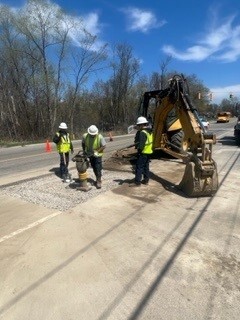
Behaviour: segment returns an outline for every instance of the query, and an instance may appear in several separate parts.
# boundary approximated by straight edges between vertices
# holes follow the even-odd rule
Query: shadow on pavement
[[[57,177],[61,178],[60,170],[59,167],[55,167],[51,169],[50,168],[49,172],[53,172]]]
[[[234,136],[225,136],[217,140],[217,142],[222,144],[223,145],[229,145],[236,146],[236,141]]]

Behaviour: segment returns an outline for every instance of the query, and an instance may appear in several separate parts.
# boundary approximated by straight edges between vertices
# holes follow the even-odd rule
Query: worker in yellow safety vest
[[[152,132],[151,129],[148,124],[148,120],[144,117],[143,118],[142,116],[137,119],[136,126],[138,130],[135,136],[135,147],[137,150],[137,158],[135,170],[135,178],[134,183],[132,183],[128,186],[135,187],[139,187],[142,185],[140,184],[148,185],[149,181],[149,177],[150,173],[149,169],[150,157],[153,152],[152,146],[153,140]]]
[[[87,129],[87,133],[84,134],[82,138],[82,148],[84,153],[89,159],[91,166],[96,177],[96,189],[100,189],[102,185],[102,160],[103,152],[106,146],[106,142],[104,138],[99,132],[98,128],[94,125],[92,125]]]
[[[74,151],[72,142],[69,134],[67,128],[68,130],[66,123],[62,122],[59,126],[59,131],[55,134],[53,138],[53,142],[56,144],[58,153],[59,153],[60,159],[60,174],[61,178],[66,178],[68,174],[69,156],[70,150],[72,154]]]

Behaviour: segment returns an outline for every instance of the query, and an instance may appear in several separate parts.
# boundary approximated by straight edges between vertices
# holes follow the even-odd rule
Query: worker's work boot
[[[96,183],[96,187],[97,189],[101,189],[101,179],[97,179]]]

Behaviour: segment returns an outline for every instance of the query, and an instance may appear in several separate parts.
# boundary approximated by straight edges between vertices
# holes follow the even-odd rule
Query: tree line
[[[149,75],[142,74],[140,61],[134,57],[132,46],[126,43],[116,43],[112,49],[106,44],[99,45],[98,39],[87,31],[82,23],[70,18],[57,7],[45,0],[30,0],[17,14],[7,6],[0,6],[0,134],[1,140],[21,141],[28,140],[35,141],[51,137],[57,129],[60,122],[66,122],[71,132],[76,138],[80,137],[89,125],[95,124],[103,131],[113,130],[126,132],[128,126],[134,123],[141,95],[147,91],[167,88],[169,77],[180,72],[174,71],[169,72],[168,68],[171,62],[171,57],[167,57],[164,61],[159,62],[159,70]],[[205,87],[196,75],[183,75],[188,79],[192,101],[201,113],[212,112],[213,107],[208,98],[209,89]],[[204,94],[201,100],[197,98],[199,90]],[[108,74],[107,79],[101,78],[101,74]]]

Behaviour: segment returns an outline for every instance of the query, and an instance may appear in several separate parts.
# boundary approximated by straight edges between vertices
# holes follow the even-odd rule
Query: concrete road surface
[[[184,165],[177,161],[152,160],[151,165],[152,174],[150,185],[137,188],[129,188],[127,181],[119,181],[118,187],[101,194],[69,210],[62,212],[27,202],[17,198],[1,194],[0,266],[0,319],[9,320],[89,320],[112,319],[201,320],[238,320],[240,316],[240,201],[239,189],[240,173],[239,148],[227,140],[222,139],[215,148],[215,159],[218,163],[219,181],[219,190],[213,197],[199,198],[187,198],[176,187],[180,181],[184,170]]]

